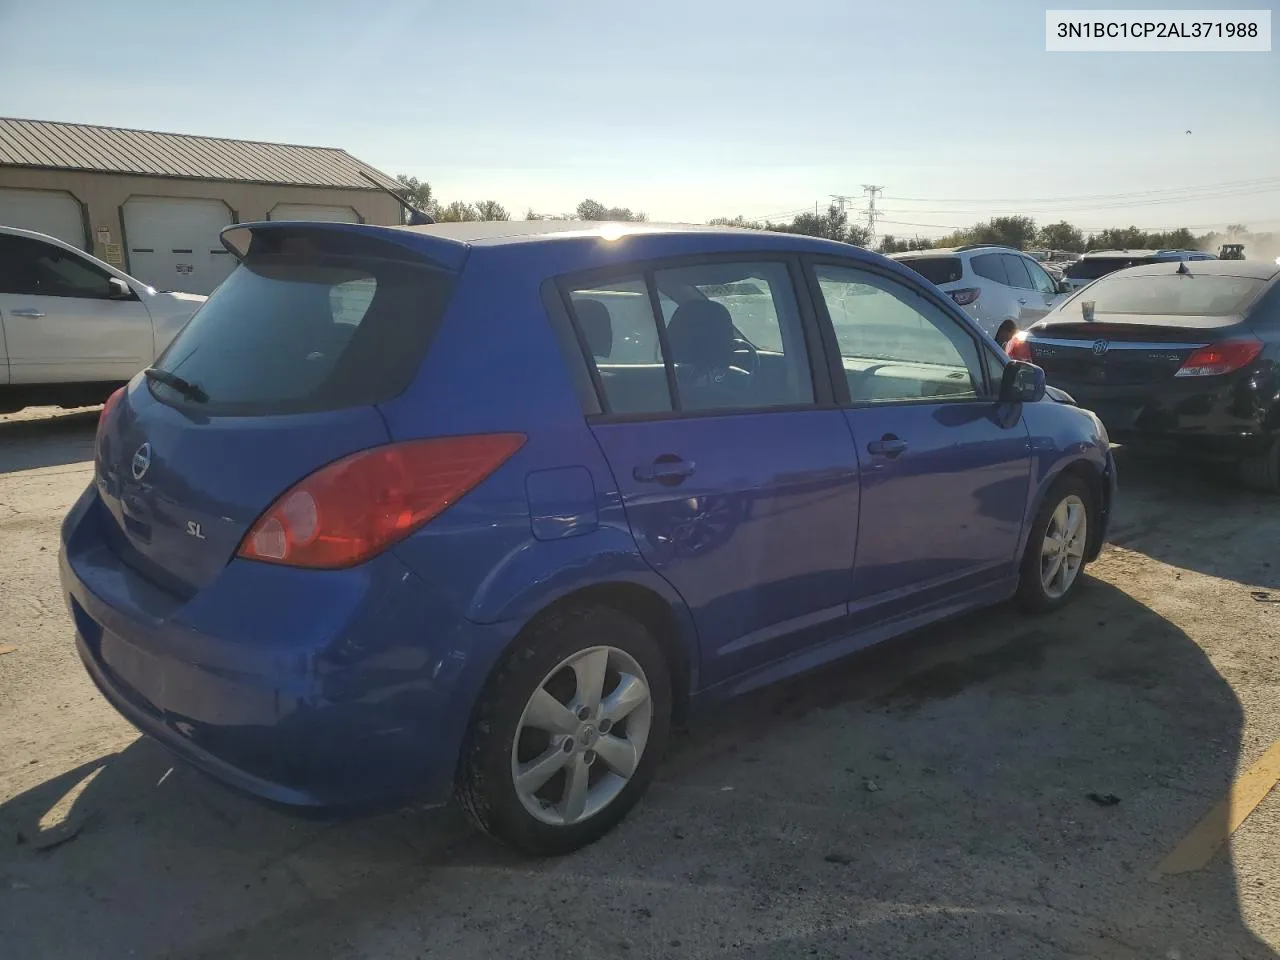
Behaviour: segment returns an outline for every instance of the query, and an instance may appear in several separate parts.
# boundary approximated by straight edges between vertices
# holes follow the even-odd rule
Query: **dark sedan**
[[[1009,355],[1044,367],[1049,383],[1071,394],[1080,405],[1096,412],[1114,441],[1147,447],[1164,447],[1186,455],[1237,462],[1246,485],[1280,492],[1280,264],[1263,262],[1207,260],[1145,264],[1109,274],[1070,296],[1031,328],[1018,334],[1008,345]]]

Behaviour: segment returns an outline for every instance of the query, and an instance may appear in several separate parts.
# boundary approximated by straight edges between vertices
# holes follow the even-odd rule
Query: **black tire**
[[[1250,489],[1267,493],[1280,492],[1280,439],[1272,441],[1266,451],[1258,455],[1242,459],[1239,464],[1240,478],[1243,485]]]
[[[670,672],[662,648],[641,623],[610,607],[572,608],[548,617],[519,639],[487,684],[476,707],[461,756],[455,796],[466,815],[478,829],[526,853],[537,856],[563,855],[595,842],[616,826],[639,800],[652,780],[668,739],[672,708]],[[536,689],[556,666],[577,652],[604,644],[626,652],[642,667],[648,684],[653,710],[648,739],[636,770],[618,795],[598,813],[576,824],[556,826],[540,821],[525,808],[517,794],[511,772],[512,747],[524,708]]]
[[[1018,331],[1019,329],[1015,321],[1011,320],[1006,320],[997,331],[995,338],[997,345],[1004,349],[1006,348],[1008,343]]]
[[[1064,499],[1073,495],[1079,498],[1085,506],[1087,522],[1087,537],[1093,537],[1098,527],[1098,507],[1096,493],[1085,481],[1075,475],[1067,475],[1058,479],[1048,491],[1032,523],[1020,568],[1020,577],[1016,597],[1017,603],[1023,611],[1032,614],[1043,614],[1059,608],[1069,602],[1078,591],[1087,559],[1082,560],[1079,572],[1062,595],[1052,596],[1046,592],[1041,576],[1041,557],[1046,533],[1052,516]],[[1085,558],[1090,554],[1086,545]]]

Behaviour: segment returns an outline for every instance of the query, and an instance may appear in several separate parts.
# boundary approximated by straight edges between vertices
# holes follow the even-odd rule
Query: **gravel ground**
[[[1273,957],[1280,942],[1280,792],[1272,792],[1202,870],[1159,878],[1152,871],[1280,736],[1280,604],[1259,601],[1280,597],[1280,510],[1204,472],[1121,457],[1121,499],[1112,539],[1074,605],[1058,615],[1029,620],[1003,608],[947,624],[720,709],[678,739],[651,794],[620,829],[587,851],[555,861],[524,860],[472,834],[452,811],[415,811],[342,823],[295,819],[227,792],[140,737],[97,695],[78,663],[55,574],[58,522],[89,478],[94,412],[0,417],[0,651],[0,718],[0,957],[545,958],[611,957],[1176,958]]]

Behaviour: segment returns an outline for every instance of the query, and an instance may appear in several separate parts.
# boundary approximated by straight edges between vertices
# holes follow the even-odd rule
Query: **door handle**
[[[633,478],[639,482],[654,482],[669,486],[676,486],[695,473],[696,466],[693,462],[671,455],[664,455],[655,459],[653,463],[646,466],[636,466],[633,471]]]
[[[42,318],[46,315],[41,311],[35,308],[21,308],[9,311],[10,316],[37,319]]]
[[[879,440],[870,441],[867,445],[868,452],[873,455],[882,456],[892,459],[907,451],[907,442],[891,434],[886,434]]]
[[[1025,305],[1028,301],[1026,298],[1018,298],[1017,303]]]

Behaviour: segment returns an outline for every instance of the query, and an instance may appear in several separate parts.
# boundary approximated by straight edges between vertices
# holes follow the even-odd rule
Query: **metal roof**
[[[398,188],[396,181],[338,148],[303,146],[77,124],[0,117],[0,165],[194,179],[372,190],[372,186],[358,174],[362,170],[387,187]]]

